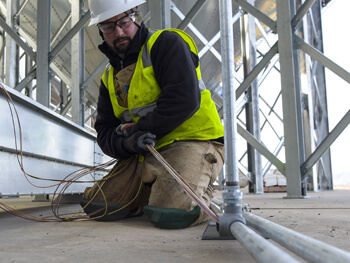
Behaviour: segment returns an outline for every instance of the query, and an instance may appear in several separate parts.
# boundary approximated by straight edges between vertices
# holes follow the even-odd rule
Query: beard
[[[131,38],[129,37],[119,37],[113,41],[113,47],[115,51],[119,54],[123,54],[124,53],[128,50],[131,40]]]

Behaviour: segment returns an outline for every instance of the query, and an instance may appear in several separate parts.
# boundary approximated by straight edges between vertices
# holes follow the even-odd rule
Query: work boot
[[[91,187],[87,187],[84,192],[83,197],[80,203],[87,215],[94,219],[104,221],[114,221],[123,218],[142,214],[142,208],[147,202],[150,191],[149,187],[143,185],[139,174],[137,157],[134,157],[127,160],[119,161],[118,162],[107,175],[98,181]]]

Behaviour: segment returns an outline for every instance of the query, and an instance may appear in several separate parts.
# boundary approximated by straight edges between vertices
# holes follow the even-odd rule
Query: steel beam
[[[192,25],[194,24],[190,23],[189,22],[188,27],[195,35],[204,45],[206,45],[210,42]],[[176,6],[172,1],[171,3],[171,7],[173,11],[181,20],[185,19],[185,17],[183,14]],[[210,50],[215,57],[221,62],[221,56],[219,52],[213,47],[211,46],[209,50]]]
[[[278,31],[277,30],[276,22],[274,21],[269,17],[265,14],[263,13],[248,2],[245,0],[232,0],[236,3],[244,10],[250,14],[255,17],[266,25],[274,32]]]
[[[206,44],[205,45],[200,51],[198,55],[200,59],[208,50],[210,50],[212,48],[215,43],[219,40],[221,36],[220,35],[220,31]],[[236,14],[233,16],[232,20],[232,24],[233,24],[243,15],[244,11],[242,10],[238,10]],[[221,58],[220,59],[221,61]]]
[[[21,39],[21,38],[3,19],[3,18],[0,17],[0,25],[9,36],[33,59],[35,59],[35,53],[31,47]]]
[[[350,83],[350,72],[349,72],[345,70],[337,64],[325,56],[319,51],[305,42],[304,40],[297,36],[295,36],[296,40],[297,43],[299,48],[306,53],[337,75],[348,83]]]
[[[65,36],[51,51],[49,57],[49,62],[52,63],[52,62],[59,53],[71,40],[84,26],[89,20],[91,16],[90,11],[87,11],[81,18],[71,29]]]
[[[282,162],[272,153],[260,142],[256,140],[256,138],[247,131],[241,126],[237,124],[237,129],[239,134],[251,145],[264,156],[273,164],[274,164],[279,171],[284,175],[286,175],[285,166],[286,165]]]
[[[241,96],[248,88],[258,76],[267,66],[278,52],[278,44],[276,43],[265,55],[262,60],[258,63],[246,77],[237,89],[236,92],[236,96],[237,98]]]
[[[187,26],[196,15],[204,4],[205,4],[207,0],[198,0],[191,9],[186,16],[180,23],[177,27],[177,28],[184,31]]]
[[[82,87],[85,91],[88,86],[95,78],[106,66],[108,64],[109,60],[108,58],[105,58],[96,68],[87,78],[82,85]]]
[[[301,171],[304,179],[310,171],[313,166],[322,156],[329,149],[332,144],[345,129],[349,124],[350,122],[350,109],[343,117],[330,133],[328,135],[320,144],[316,149],[303,164],[301,167]]]

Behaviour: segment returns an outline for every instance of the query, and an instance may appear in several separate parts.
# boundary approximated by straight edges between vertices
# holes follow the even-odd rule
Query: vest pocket
[[[115,74],[114,79],[114,84],[115,92],[117,99],[119,105],[125,108],[128,108],[128,93],[130,85],[131,80],[135,70],[136,63],[134,63]]]

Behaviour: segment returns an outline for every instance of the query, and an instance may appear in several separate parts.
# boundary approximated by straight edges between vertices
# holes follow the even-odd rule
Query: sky
[[[324,48],[324,54],[330,59],[350,73],[350,53],[349,49],[350,37],[349,31],[350,21],[350,17],[349,13],[350,7],[350,0],[334,0],[323,10],[322,17],[323,38]],[[329,122],[330,132],[350,108],[350,84],[346,82],[328,70],[326,70],[326,78]],[[340,188],[345,185],[350,186],[350,159],[349,155],[350,141],[350,126],[348,126],[342,134],[338,138],[331,147],[332,169],[335,188]]]

